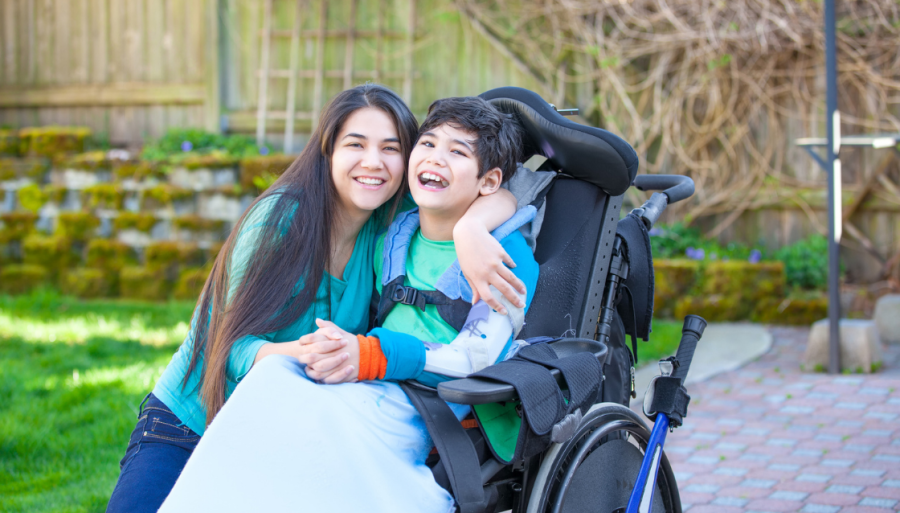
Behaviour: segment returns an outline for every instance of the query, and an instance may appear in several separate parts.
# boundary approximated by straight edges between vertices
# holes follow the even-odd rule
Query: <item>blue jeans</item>
[[[120,463],[121,472],[107,508],[107,512],[155,513],[167,497],[200,439],[198,435],[182,423],[178,417],[151,392],[142,402],[136,426],[132,434],[124,457]]]

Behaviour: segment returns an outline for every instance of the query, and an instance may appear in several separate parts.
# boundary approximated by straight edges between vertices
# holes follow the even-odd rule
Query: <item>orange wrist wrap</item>
[[[387,361],[381,349],[380,341],[377,337],[361,335],[358,335],[359,347],[359,367],[358,381],[367,381],[379,379],[383,379],[386,373]]]

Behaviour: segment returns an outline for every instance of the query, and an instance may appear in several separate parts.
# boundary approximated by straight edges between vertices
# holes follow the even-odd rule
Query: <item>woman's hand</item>
[[[482,223],[461,219],[457,224],[453,233],[456,252],[463,273],[473,290],[473,305],[479,300],[484,300],[491,308],[504,315],[507,313],[506,309],[490,291],[491,284],[512,303],[520,307],[524,307],[524,303],[520,296],[526,293],[524,283],[509,269],[516,265],[499,243],[488,231]]]
[[[316,323],[319,328],[316,332],[303,336],[299,341],[301,353],[298,357],[299,362],[307,364],[306,373],[311,379],[327,384],[335,384],[356,381],[359,369],[359,343],[357,337],[343,330],[333,323],[320,319],[316,319]]]

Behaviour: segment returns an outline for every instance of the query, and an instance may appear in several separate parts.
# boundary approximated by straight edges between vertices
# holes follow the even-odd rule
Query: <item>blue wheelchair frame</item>
[[[649,513],[651,510],[653,498],[667,434],[670,430],[670,419],[666,413],[658,412],[654,424],[644,455],[641,467],[624,513]],[[682,385],[686,379],[696,346],[706,326],[706,321],[697,316],[690,315],[685,318],[682,338],[675,357],[672,376],[679,379]]]

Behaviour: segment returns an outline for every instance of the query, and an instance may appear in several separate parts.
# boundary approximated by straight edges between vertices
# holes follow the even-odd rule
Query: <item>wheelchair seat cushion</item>
[[[605,130],[576,123],[565,118],[537,94],[525,89],[514,87],[502,87],[482,93],[480,97],[491,102],[498,109],[516,117],[526,133],[524,151],[526,156],[537,154],[547,157],[556,168],[567,174],[598,186],[612,196],[623,194],[631,185],[638,169],[638,157],[632,146],[619,137]]]

